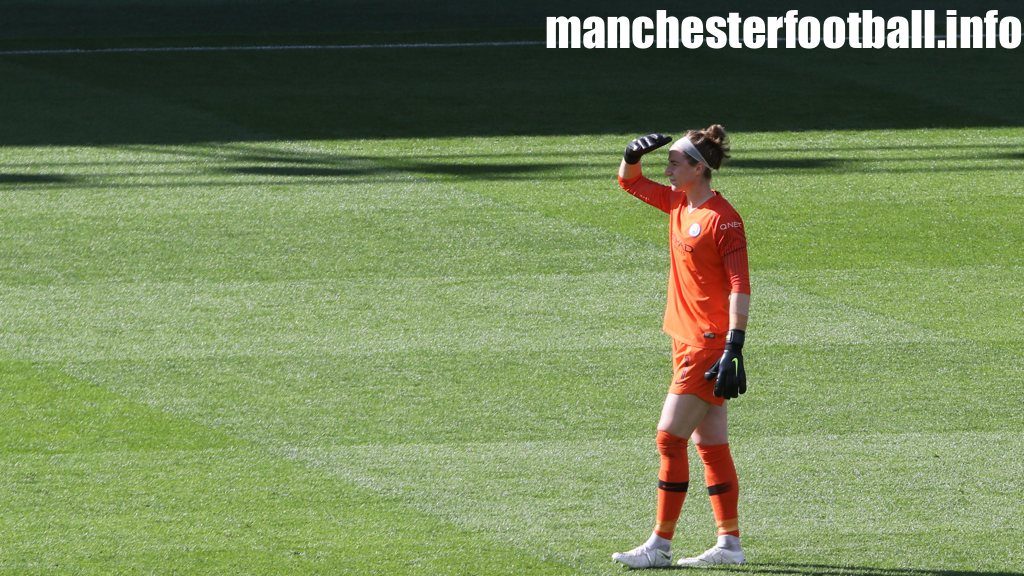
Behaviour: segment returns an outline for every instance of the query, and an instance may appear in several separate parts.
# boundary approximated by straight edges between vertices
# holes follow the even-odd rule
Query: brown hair
[[[722,125],[714,124],[702,130],[691,130],[686,133],[685,137],[690,139],[693,144],[711,167],[718,171],[725,160],[729,158],[730,147],[727,135]],[[711,179],[711,170],[704,168],[704,179]],[[698,162],[691,159],[691,164]]]

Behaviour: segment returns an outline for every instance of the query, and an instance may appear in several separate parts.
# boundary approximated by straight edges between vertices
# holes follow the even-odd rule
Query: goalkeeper
[[[670,271],[663,329],[672,338],[673,376],[658,425],[657,445],[660,456],[656,521],[653,533],[646,543],[628,552],[613,554],[613,559],[632,568],[654,568],[672,565],[671,543],[688,488],[689,474],[687,443],[691,438],[705,468],[706,482],[718,529],[717,544],[698,556],[681,559],[679,565],[743,564],[745,558],[740,544],[737,508],[738,480],[728,443],[726,399],[735,398],[747,390],[742,351],[749,309],[750,293],[746,240],[742,219],[728,201],[711,186],[712,172],[720,168],[729,151],[727,136],[721,125],[713,125],[703,130],[692,130],[670,147],[665,175],[672,186],[663,186],[642,176],[640,157],[668,144],[672,138],[657,133],[635,139],[627,147],[618,172],[620,186],[634,196],[668,214]]]

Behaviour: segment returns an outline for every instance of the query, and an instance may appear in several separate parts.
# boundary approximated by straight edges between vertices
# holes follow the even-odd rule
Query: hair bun
[[[721,146],[725,145],[728,137],[723,126],[719,124],[713,124],[702,131],[705,138],[718,145]]]

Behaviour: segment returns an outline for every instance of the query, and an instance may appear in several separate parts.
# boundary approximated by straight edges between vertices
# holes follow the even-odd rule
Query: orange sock
[[[659,430],[657,436],[657,444],[661,459],[658,487],[658,500],[655,533],[662,538],[672,539],[681,511],[688,487],[689,475],[689,467],[687,451],[687,440]]]
[[[739,487],[737,474],[728,444],[706,446],[702,445],[696,445],[697,450],[705,466],[705,475],[711,502],[718,528],[718,535],[731,535],[739,537],[738,516],[737,508]]]

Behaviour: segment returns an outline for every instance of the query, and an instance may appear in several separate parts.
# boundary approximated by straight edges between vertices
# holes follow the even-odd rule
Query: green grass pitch
[[[734,159],[714,180],[748,224],[753,291],[747,353],[750,392],[730,405],[733,449],[741,481],[740,519],[750,566],[710,573],[891,576],[1011,576],[1024,572],[1019,530],[1024,510],[1024,263],[1024,121],[1006,93],[988,88],[1021,80],[991,73],[1019,56],[1003,53],[942,55],[976,80],[968,91],[935,92],[934,54],[791,53],[758,76],[768,56],[722,52],[728,70],[706,79],[708,111],[662,101],[631,116],[620,100],[629,91],[591,68],[601,58],[634,65],[651,77],[675,54],[557,54],[524,47],[399,52],[1,57],[0,234],[0,574],[622,574],[609,555],[645,540],[654,521],[655,423],[670,376],[669,341],[659,332],[667,270],[665,218],[618,188],[614,177],[623,145],[648,127],[670,133],[719,121],[732,130]],[[693,488],[684,508],[676,553],[699,552],[712,542],[714,526],[699,463],[691,453]],[[409,104],[382,89],[411,74]],[[809,100],[792,81],[808,72],[818,79]],[[567,96],[553,110],[537,102],[552,89]],[[763,91],[749,102],[737,91],[753,78]],[[497,62],[521,67],[526,78],[510,79]],[[528,80],[564,71],[554,87]],[[648,175],[662,171],[660,156],[646,163]]]

